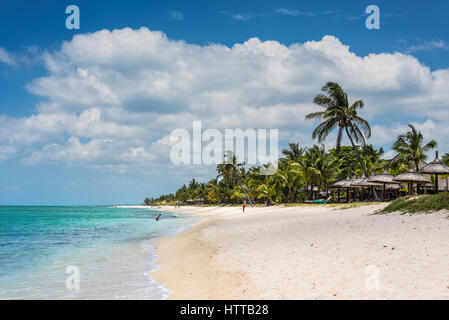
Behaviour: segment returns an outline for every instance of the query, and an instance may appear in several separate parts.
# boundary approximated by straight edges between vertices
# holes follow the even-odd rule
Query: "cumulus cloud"
[[[404,114],[421,119],[419,123],[434,122],[435,128],[427,132],[447,145],[449,141],[439,128],[449,120],[449,69],[432,71],[413,56],[401,53],[384,53],[359,56],[334,36],[325,36],[319,41],[310,41],[286,46],[276,41],[264,41],[254,38],[230,47],[219,44],[201,46],[167,38],[164,33],[143,28],[136,30],[126,28],[112,31],[104,30],[93,33],[76,35],[71,41],[64,42],[59,50],[46,53],[43,57],[48,74],[27,84],[29,91],[43,98],[43,102],[37,106],[37,113],[29,117],[19,118],[0,117],[0,160],[17,155],[27,164],[47,162],[120,169],[169,166],[170,132],[176,128],[191,129],[193,120],[201,120],[204,128],[277,128],[285,141],[300,137],[302,143],[312,142],[310,135],[314,122],[304,120],[304,115],[318,109],[311,102],[326,81],[338,81],[347,91],[352,100],[363,99],[366,106],[362,115],[373,121],[373,142],[380,145],[391,143],[395,136],[406,124],[406,118],[389,127],[374,120],[386,115],[404,118]]]

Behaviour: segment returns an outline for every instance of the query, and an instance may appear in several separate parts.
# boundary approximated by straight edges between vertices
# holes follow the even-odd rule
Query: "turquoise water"
[[[180,213],[164,213],[159,221],[154,220],[159,211],[145,208],[99,207],[7,207],[0,207],[0,299],[161,299],[167,294],[167,290],[153,280],[150,272],[157,267],[153,264],[155,258],[151,243],[152,239],[182,230],[193,224],[196,218]],[[75,277],[74,269],[79,271],[79,289],[67,277]]]

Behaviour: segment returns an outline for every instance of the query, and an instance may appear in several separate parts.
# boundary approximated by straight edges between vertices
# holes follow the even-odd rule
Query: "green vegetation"
[[[336,144],[336,154],[338,155],[340,151],[340,146],[344,131],[346,132],[347,136],[350,140],[364,173],[367,177],[366,169],[356,146],[354,142],[365,144],[365,135],[368,139],[371,135],[371,129],[369,123],[364,119],[358,115],[357,110],[364,107],[363,100],[358,100],[349,106],[348,96],[337,83],[329,82],[321,89],[328,95],[320,94],[314,98],[314,103],[326,109],[323,111],[311,113],[306,116],[306,119],[319,119],[323,121],[317,126],[313,132],[313,138],[318,138],[318,142],[323,142],[334,129],[338,128]]]
[[[273,168],[272,164],[247,168],[244,163],[239,163],[237,157],[229,151],[225,152],[224,161],[216,167],[217,176],[205,183],[197,182],[194,178],[187,184],[182,185],[174,194],[163,195],[157,198],[146,198],[145,203],[149,205],[162,204],[194,204],[235,205],[245,201],[264,205],[279,204],[294,205],[298,203],[322,197],[322,193],[327,191],[327,186],[337,181],[350,177],[371,173],[378,174],[388,168],[391,174],[396,175],[409,170],[410,161],[414,162],[416,169],[426,158],[425,153],[436,147],[437,143],[433,140],[424,145],[423,135],[410,123],[410,131],[398,136],[393,148],[398,154],[390,161],[382,159],[384,152],[383,148],[376,149],[371,145],[366,145],[365,140],[371,136],[370,124],[357,113],[365,107],[363,101],[359,100],[351,104],[345,91],[337,83],[329,82],[321,88],[324,94],[318,94],[313,101],[324,110],[308,114],[305,119],[317,119],[321,121],[312,133],[319,143],[324,142],[332,131],[337,130],[336,147],[327,151],[323,145],[315,145],[308,147],[300,147],[299,143],[290,143],[288,147],[282,151],[284,157],[280,158],[274,174],[263,174]],[[341,146],[343,136],[348,136],[352,146]],[[391,208],[402,205],[405,200],[401,199],[391,204]],[[447,164],[449,161],[449,153],[442,158]],[[346,193],[343,189],[340,196],[344,197]],[[357,204],[348,204],[347,207],[352,207]],[[378,199],[374,192],[374,199]]]
[[[449,209],[449,193],[445,192],[432,195],[409,196],[400,198],[394,201],[378,213],[386,213],[393,212],[397,211],[405,213],[419,213],[417,212],[425,213],[436,212],[445,209]]]
[[[437,147],[437,142],[434,140],[429,141],[428,143],[423,146],[423,142],[424,138],[421,132],[417,130],[413,124],[408,124],[410,130],[404,134],[399,135],[396,141],[393,145],[393,150],[395,150],[398,154],[397,160],[402,160],[398,164],[406,167],[409,166],[410,162],[413,162],[416,171],[420,170],[419,169],[419,164],[426,160],[427,156],[425,153]]]
[[[308,148],[303,148],[300,153],[296,153],[298,144],[290,144],[289,148],[282,151],[287,155],[279,160],[277,171],[271,175],[264,175],[260,172],[268,169],[268,165],[246,168],[238,162],[234,154],[230,165],[225,161],[217,166],[217,176],[204,184],[193,179],[186,185],[181,186],[174,194],[163,195],[155,199],[149,198],[145,199],[145,203],[149,205],[163,204],[211,204],[218,205],[237,204],[249,198],[254,202],[269,205],[277,203],[287,203],[291,204],[313,199],[322,191],[326,191],[328,185],[338,180],[355,175],[359,176],[363,173],[353,147],[342,146],[338,157],[335,149],[327,150],[321,145],[314,145]],[[372,169],[377,173],[381,172],[388,161],[381,159],[382,149],[376,150],[371,144],[357,149],[366,168]],[[302,191],[305,187],[309,188],[308,192]],[[313,192],[311,186],[315,187],[317,191]]]

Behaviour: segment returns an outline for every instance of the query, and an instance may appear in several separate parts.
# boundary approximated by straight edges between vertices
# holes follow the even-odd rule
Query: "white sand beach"
[[[385,215],[371,215],[385,205],[378,204],[345,209],[329,206],[267,207],[247,208],[245,213],[238,207],[200,207],[164,208],[164,210],[188,212],[205,217],[195,227],[176,235],[159,240],[156,244],[157,263],[161,268],[153,273],[155,278],[173,292],[168,299],[449,299],[449,212],[427,214],[401,215],[396,213]]]

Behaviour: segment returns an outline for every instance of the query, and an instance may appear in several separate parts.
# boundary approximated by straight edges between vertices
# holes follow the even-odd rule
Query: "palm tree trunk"
[[[362,160],[359,152],[348,130],[346,126],[345,125],[345,130],[350,140],[354,150],[357,156],[362,168],[365,177],[368,177],[365,166]],[[378,201],[379,199],[376,192],[374,186],[373,189],[374,200]]]
[[[362,160],[359,152],[348,130],[346,126],[345,125],[345,130],[349,138],[355,152],[361,165],[364,174],[367,178],[367,174],[366,171],[365,166]]]
[[[244,192],[252,208],[253,204],[252,201],[249,195],[241,182],[239,180],[239,184],[242,189]]]
[[[240,178],[237,174],[236,176],[237,182],[240,186],[245,194],[251,206],[252,208],[253,206],[253,204],[251,199],[249,195],[241,182]]]
[[[313,183],[311,180],[310,186],[310,190],[305,190],[308,191],[308,200],[312,200],[313,194]],[[305,187],[308,188],[308,186]]]

